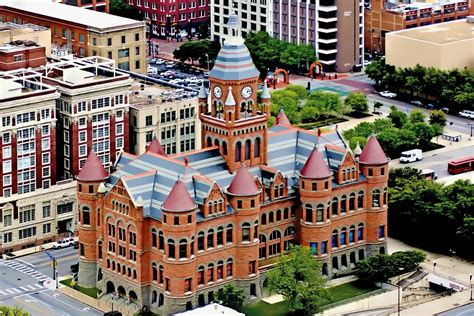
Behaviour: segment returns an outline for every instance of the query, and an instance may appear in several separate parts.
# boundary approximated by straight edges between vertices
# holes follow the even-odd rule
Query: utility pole
[[[57,261],[55,257],[48,252],[46,252],[46,253],[51,260],[52,260],[51,264],[53,269],[53,281],[55,281],[55,286],[57,290],[58,288],[58,272],[56,268],[57,266]]]

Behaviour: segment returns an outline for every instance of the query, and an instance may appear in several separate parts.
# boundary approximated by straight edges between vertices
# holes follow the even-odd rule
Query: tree
[[[235,287],[233,284],[229,284],[225,285],[222,291],[218,291],[217,298],[219,302],[223,305],[231,308],[236,310],[240,310],[243,304],[244,298],[244,293],[243,289]]]
[[[401,128],[407,122],[408,118],[406,114],[406,113],[399,111],[395,106],[391,106],[390,108],[391,110],[390,114],[388,116],[391,121],[396,128]]]
[[[351,107],[354,111],[362,113],[364,113],[368,112],[368,103],[367,99],[365,95],[361,93],[350,93],[346,98],[344,101],[345,104]]]
[[[216,58],[220,48],[219,42],[212,41],[208,40],[199,40],[197,41],[189,41],[184,43],[178,48],[174,50],[173,54],[174,58],[179,60],[182,62],[190,61],[193,65],[195,61],[199,61],[200,64],[206,64],[208,59],[210,62]]]
[[[293,246],[287,255],[281,256],[274,269],[268,272],[268,282],[270,291],[276,293],[280,294],[288,301],[289,311],[300,315],[313,314],[319,312],[324,301],[329,299],[329,292],[324,288],[326,281],[319,273],[321,269],[320,263],[313,258],[308,247],[297,246]]]
[[[415,133],[417,140],[418,138],[418,143],[420,147],[425,148],[428,146],[434,136],[434,130],[427,124],[423,122],[419,122],[417,123],[408,125],[406,128]]]
[[[297,94],[299,100],[302,100],[308,97],[308,92],[305,87],[304,87],[300,85],[290,84],[284,89],[287,91],[291,91]]]
[[[431,112],[429,118],[429,124],[432,125],[437,124],[443,127],[446,126],[447,118],[446,114],[443,112],[439,110],[435,110]]]
[[[330,92],[326,92],[316,91],[317,92],[310,93],[306,102],[304,106],[313,106],[317,108],[319,112],[326,115],[330,115],[332,113],[339,113],[341,106],[341,102],[339,94]]]
[[[303,123],[307,123],[316,121],[319,118],[320,114],[318,110],[314,107],[310,106],[306,106],[302,109],[301,114],[301,119]]]
[[[420,110],[414,110],[410,112],[409,117],[409,121],[412,123],[424,123],[425,121],[425,114]]]
[[[138,20],[142,20],[143,19],[143,15],[137,10],[134,7],[129,5],[122,0],[110,0],[109,5],[109,10],[110,14],[132,19]]]
[[[28,316],[31,315],[27,312],[23,311],[23,309],[17,306],[12,307],[4,305],[2,306],[0,306],[0,315],[11,316]]]

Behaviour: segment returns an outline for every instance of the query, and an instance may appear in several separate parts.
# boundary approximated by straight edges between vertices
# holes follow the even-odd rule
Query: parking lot
[[[147,70],[148,76],[162,80],[176,85],[185,86],[190,88],[199,89],[202,82],[208,89],[209,83],[208,79],[209,73],[194,67],[188,64],[171,61],[167,61],[162,59],[150,59]]]

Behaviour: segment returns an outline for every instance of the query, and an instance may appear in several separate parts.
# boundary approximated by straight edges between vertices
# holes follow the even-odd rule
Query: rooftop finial
[[[227,24],[226,24],[229,29],[230,38],[231,37],[240,37],[239,31],[240,27],[240,21],[238,16],[234,10],[233,9],[231,13],[229,16]]]

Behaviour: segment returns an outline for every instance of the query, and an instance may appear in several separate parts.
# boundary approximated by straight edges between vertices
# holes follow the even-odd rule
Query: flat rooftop
[[[56,94],[56,90],[53,86],[43,83],[41,80],[41,74],[34,71],[23,69],[17,70],[6,72],[0,72],[0,104],[4,101],[8,101],[13,98],[35,97],[35,93],[41,92],[42,93],[47,92],[52,94]]]
[[[0,38],[21,35],[31,33],[44,31],[48,31],[49,29],[45,27],[40,26],[31,24],[19,24],[8,22],[6,23],[0,23]]]
[[[144,25],[144,22],[104,13],[65,4],[54,2],[50,0],[2,0],[0,6],[1,6],[24,11],[30,14],[34,14],[53,18],[86,26],[97,29],[112,29],[122,28],[139,27]]]
[[[0,52],[3,53],[8,53],[18,51],[23,51],[29,49],[35,48],[42,47],[42,46],[32,41],[17,41],[7,44],[0,44]]]
[[[172,102],[188,101],[197,98],[197,93],[184,90],[185,89],[178,89],[154,83],[146,83],[142,80],[134,80],[134,81],[130,89],[130,95],[129,102],[131,107],[138,109],[142,109],[159,105],[167,106]]]
[[[387,36],[395,36],[409,38],[441,45],[466,40],[474,40],[474,23],[469,23],[464,19],[436,24],[392,32],[387,33]]]

